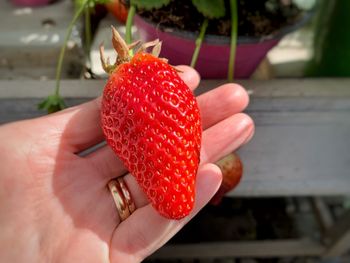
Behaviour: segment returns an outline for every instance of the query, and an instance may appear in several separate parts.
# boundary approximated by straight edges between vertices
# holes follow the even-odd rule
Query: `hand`
[[[221,175],[219,168],[212,163],[236,149],[249,140],[253,134],[254,128],[253,121],[246,115],[240,112],[248,105],[248,96],[245,90],[236,84],[226,84],[198,97],[204,129],[201,154],[201,163],[197,177],[197,191],[195,208],[190,216],[178,221],[170,220],[159,215],[151,206],[131,175],[123,177],[138,208],[131,216],[121,223],[111,195],[106,185],[111,179],[126,174],[125,168],[108,146],[104,146],[86,156],[79,156],[78,153],[102,141],[103,136],[99,123],[100,98],[45,117],[8,124],[0,127],[0,258],[6,262],[139,262],[159,248],[187,223],[212,197],[220,185]],[[199,83],[199,76],[193,69],[183,66],[181,76],[191,89],[195,89]]]

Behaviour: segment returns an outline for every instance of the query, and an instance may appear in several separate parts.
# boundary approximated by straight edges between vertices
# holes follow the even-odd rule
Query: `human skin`
[[[7,124],[0,127],[0,258],[2,262],[118,262],[135,263],[141,261],[162,246],[192,218],[214,195],[221,183],[221,172],[214,162],[243,145],[251,138],[254,132],[254,125],[252,119],[242,112],[248,104],[248,95],[243,88],[235,84],[225,84],[202,95],[197,98],[201,113],[203,126],[203,134],[201,152],[201,161],[197,175],[195,207],[189,216],[181,220],[170,220],[159,215],[150,204],[132,176],[128,173],[124,178],[137,207],[136,211],[124,221],[120,221],[113,199],[106,185],[112,179],[127,174],[126,169],[110,148],[106,145],[83,157],[79,153],[103,141],[103,136],[100,124],[100,98],[44,117]],[[181,77],[193,91],[199,85],[199,76],[193,69],[181,65]]]

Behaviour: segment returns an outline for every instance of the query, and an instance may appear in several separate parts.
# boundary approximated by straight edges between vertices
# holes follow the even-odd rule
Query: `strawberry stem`
[[[199,54],[201,47],[205,34],[208,24],[208,20],[206,17],[201,27],[199,35],[195,42],[196,46],[193,54],[190,66],[194,68],[198,59]]]
[[[85,21],[85,53],[87,59],[89,63],[91,62],[90,55],[91,41],[92,37],[91,26],[91,15],[90,8],[86,8],[85,11],[84,15]]]
[[[238,14],[237,9],[237,0],[230,0],[231,21],[231,32],[230,51],[229,62],[228,75],[228,79],[231,83],[232,82],[234,77],[234,67],[236,50],[237,40],[238,18],[237,19]]]
[[[89,1],[90,0],[86,0],[79,8],[75,13],[73,18],[70,23],[67,29],[67,30],[63,45],[60,52],[56,72],[56,82],[55,93],[53,93],[57,96],[59,96],[60,84],[61,73],[62,69],[63,61],[67,45],[67,43],[71,35],[74,26],[86,7]]]
[[[69,24],[67,30],[63,45],[61,48],[57,64],[56,71],[56,75],[55,79],[56,81],[54,93],[46,98],[42,102],[37,105],[39,109],[47,110],[48,113],[52,113],[63,109],[66,107],[65,103],[63,99],[60,95],[60,81],[61,75],[64,56],[69,38],[70,38],[73,28],[75,24],[84,11],[88,4],[92,0],[84,0],[81,5],[79,4],[77,9],[74,14],[73,18]]]
[[[136,8],[135,5],[131,4],[130,9],[129,7],[128,14],[126,24],[126,32],[125,39],[126,37],[126,42],[129,46],[132,42],[132,31],[133,19],[136,12]]]

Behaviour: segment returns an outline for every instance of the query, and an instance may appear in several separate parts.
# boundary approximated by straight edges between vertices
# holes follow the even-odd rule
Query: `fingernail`
[[[246,138],[243,143],[244,144],[248,143],[252,138],[253,137],[255,132],[253,131],[255,131],[254,126],[250,126],[247,130],[247,133],[245,134],[248,134]]]

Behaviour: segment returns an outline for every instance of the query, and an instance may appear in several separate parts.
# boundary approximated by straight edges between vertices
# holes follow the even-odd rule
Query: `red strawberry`
[[[105,6],[106,6],[107,10],[114,15],[115,18],[122,23],[125,23],[127,19],[128,13],[128,9],[126,5],[120,0],[112,0],[108,2],[107,2]]]
[[[117,64],[112,66],[105,62],[103,55],[103,49],[101,45],[101,60],[105,70],[109,72],[110,76],[104,90],[102,102],[102,126],[107,142],[137,181],[157,211],[166,218],[177,219],[185,217],[193,209],[195,190],[195,179],[199,163],[201,139],[201,123],[199,109],[195,98],[188,86],[181,79],[175,69],[164,60],[142,51],[148,44],[144,45],[131,59],[128,53],[129,48],[114,28],[113,30],[113,44],[118,54]],[[156,41],[153,49],[154,53],[159,53],[160,44]]]

